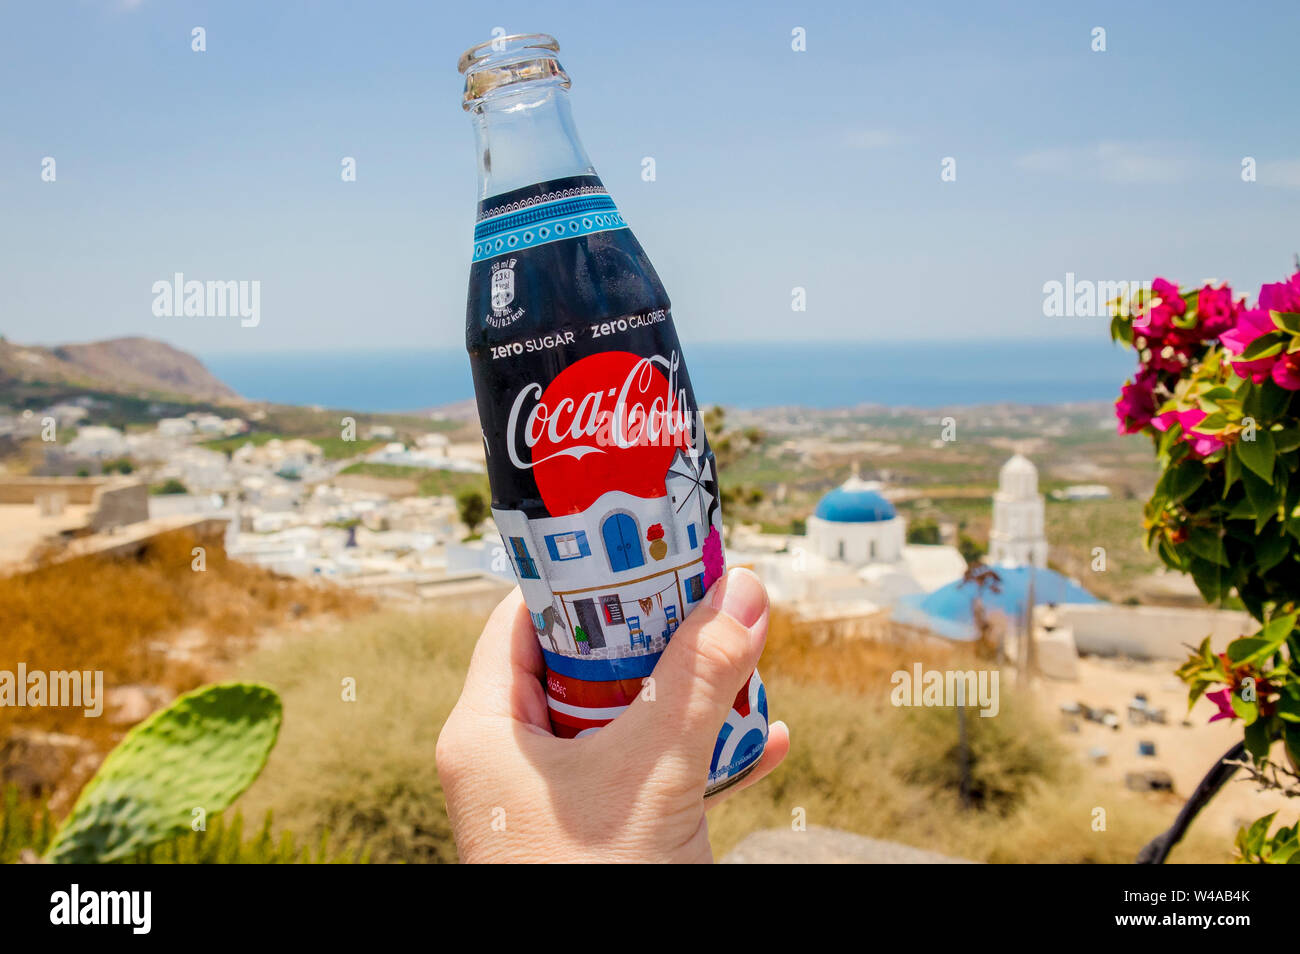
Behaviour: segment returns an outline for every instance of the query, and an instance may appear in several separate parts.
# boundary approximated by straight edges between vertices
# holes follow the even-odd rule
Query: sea
[[[688,346],[686,356],[698,402],[750,409],[783,405],[822,409],[863,405],[928,408],[1004,403],[1051,404],[1114,400],[1135,366],[1135,355],[1101,337],[1077,340],[1008,340],[897,342],[800,342],[700,343]],[[473,397],[468,358],[461,348],[419,350],[401,349],[208,353],[200,357],[215,375],[244,397],[286,404],[311,405],[371,412],[417,411],[459,402]]]

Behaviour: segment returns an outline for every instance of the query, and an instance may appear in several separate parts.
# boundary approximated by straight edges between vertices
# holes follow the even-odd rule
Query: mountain
[[[198,401],[231,402],[240,400],[238,395],[208,371],[198,359],[161,341],[142,337],[124,337],[89,343],[64,345],[52,348],[20,345],[0,339],[0,385],[15,382],[56,383],[109,392],[177,397]]]

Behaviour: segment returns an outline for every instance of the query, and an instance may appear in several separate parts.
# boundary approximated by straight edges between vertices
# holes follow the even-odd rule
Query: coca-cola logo
[[[544,388],[536,381],[524,386],[515,397],[509,415],[506,438],[511,462],[520,469],[531,469],[546,509],[553,516],[584,512],[601,495],[613,489],[644,498],[665,496],[665,475],[677,450],[691,448],[694,411],[687,406],[685,390],[678,381],[679,355],[643,357],[623,350],[592,355],[567,367]]]

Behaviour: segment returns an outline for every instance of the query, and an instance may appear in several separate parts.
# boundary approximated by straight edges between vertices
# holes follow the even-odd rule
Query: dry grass
[[[1003,687],[1001,715],[991,719],[969,718],[975,788],[981,807],[963,811],[958,792],[955,709],[899,709],[889,704],[889,675],[920,660],[928,668],[989,668],[972,657],[862,641],[814,643],[796,640],[787,620],[777,618],[763,662],[774,716],[790,723],[794,745],[791,757],[772,777],[710,812],[711,839],[719,857],[754,829],[789,826],[798,808],[810,824],[830,826],[976,860],[999,862],[1131,862],[1141,845],[1167,826],[1177,809],[1178,799],[1157,801],[1094,784],[1066,751],[1033,704]],[[428,613],[390,613],[359,619],[326,634],[286,642],[248,658],[243,674],[276,685],[285,701],[285,726],[267,769],[238,806],[251,818],[272,809],[278,825],[307,838],[327,829],[347,848],[367,847],[375,861],[451,861],[455,856],[433,760],[435,738],[458,694],[482,617]],[[1175,861],[1225,862],[1229,845],[1193,834],[1173,855]],[[357,702],[342,702],[342,680],[356,679]],[[1106,831],[1092,830],[1096,807],[1106,811]]]
[[[190,572],[192,538],[178,534],[159,539],[132,560],[87,559],[50,566],[25,576],[0,579],[0,631],[5,634],[0,668],[103,669],[107,686],[144,683],[182,691],[210,677],[201,664],[179,662],[160,649],[183,633],[205,635],[209,662],[224,664],[236,658],[242,675],[275,685],[285,700],[285,725],[266,771],[238,804],[247,818],[273,811],[277,827],[310,840],[326,830],[343,850],[365,849],[375,861],[452,861],[455,855],[433,758],[437,734],[458,695],[482,616],[430,611],[373,613],[264,644],[250,654],[254,635],[308,614],[350,614],[369,605],[342,591],[313,587],[228,560],[210,545],[206,573]],[[926,642],[879,642],[823,638],[776,612],[762,666],[775,717],[790,723],[794,745],[788,763],[762,784],[738,795],[709,814],[712,838],[719,857],[754,829],[789,826],[796,811],[810,824],[834,827],[977,860],[1000,862],[1126,862],[1173,818],[1179,801],[1125,793],[1096,781],[1068,754],[1040,709],[1004,684],[998,718],[969,718],[976,809],[962,809],[958,788],[955,710],[895,708],[889,701],[892,674],[920,663],[927,669],[992,669],[971,650]],[[0,708],[0,738],[20,724],[87,737],[102,751],[125,728],[69,710]],[[1227,861],[1229,845],[1194,833],[1173,855],[1175,861]],[[1093,831],[1095,808],[1106,812],[1106,831]],[[356,702],[343,701],[344,680],[356,686]]]
[[[352,613],[371,606],[344,589],[314,586],[228,559],[220,546],[206,542],[206,570],[192,571],[193,534],[180,531],[155,537],[133,558],[88,557],[47,565],[32,572],[0,578],[0,669],[14,671],[21,662],[30,670],[102,670],[105,689],[143,684],[181,693],[208,679],[207,667],[245,651],[258,630],[312,614]],[[126,729],[106,718],[85,718],[81,709],[0,707],[0,741],[21,727],[88,738],[102,752]],[[184,633],[200,648],[188,661],[166,651],[170,641]]]
[[[976,785],[991,782],[1003,790],[996,810],[963,810],[955,782],[956,719],[953,709],[908,710],[895,708],[880,699],[803,684],[767,674],[773,716],[791,725],[792,751],[785,764],[763,783],[741,793],[709,814],[714,851],[721,856],[752,830],[790,827],[798,808],[808,824],[833,827],[974,860],[1002,863],[1131,863],[1142,845],[1169,825],[1177,811],[1179,799],[1155,801],[1094,783],[1066,755],[1030,705],[1003,692],[1003,712],[994,719],[970,719]],[[1171,857],[1174,862],[1223,862],[1229,860],[1229,844],[1193,832]],[[1092,830],[1096,807],[1105,809],[1106,831]]]
[[[355,621],[330,632],[266,649],[245,660],[244,675],[275,686],[283,698],[285,714],[280,739],[261,777],[238,803],[247,818],[273,811],[276,824],[296,834],[317,837],[326,830],[342,849],[367,849],[372,861],[451,862],[456,856],[433,757],[437,736],[459,694],[482,617],[453,614],[406,614],[390,612]],[[344,679],[354,680],[356,701],[343,701]]]
[[[790,724],[793,746],[787,762],[762,784],[741,793],[710,813],[711,838],[719,856],[754,829],[790,826],[799,808],[807,824],[834,827],[961,857],[992,862],[1131,863],[1141,846],[1169,825],[1181,802],[1177,797],[1142,797],[1093,780],[1069,754],[1035,703],[1002,680],[1000,713],[993,718],[968,717],[976,809],[962,809],[959,787],[956,709],[901,709],[889,704],[892,673],[920,664],[926,669],[995,669],[995,664],[965,647],[805,638],[788,616],[776,610],[761,666],[771,702],[771,717]],[[1172,855],[1173,862],[1227,862],[1230,845],[1193,831]],[[1093,831],[1096,808],[1105,810],[1105,831]]]

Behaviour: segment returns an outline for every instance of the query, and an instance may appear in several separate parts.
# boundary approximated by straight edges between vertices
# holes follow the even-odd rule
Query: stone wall
[[[19,505],[36,503],[39,497],[55,493],[63,494],[67,505],[92,505],[96,491],[112,482],[109,478],[47,477],[7,477],[0,480],[0,504]]]
[[[95,508],[90,517],[90,526],[96,532],[115,527],[141,522],[149,518],[149,498],[147,486],[141,482],[102,487],[95,498]]]
[[[1117,604],[1062,604],[1055,609],[1058,625],[1072,628],[1078,652],[1105,655],[1121,655],[1134,658],[1181,660],[1208,635],[1217,651],[1222,650],[1232,638],[1258,630],[1258,625],[1245,613],[1203,608],[1116,605]]]

